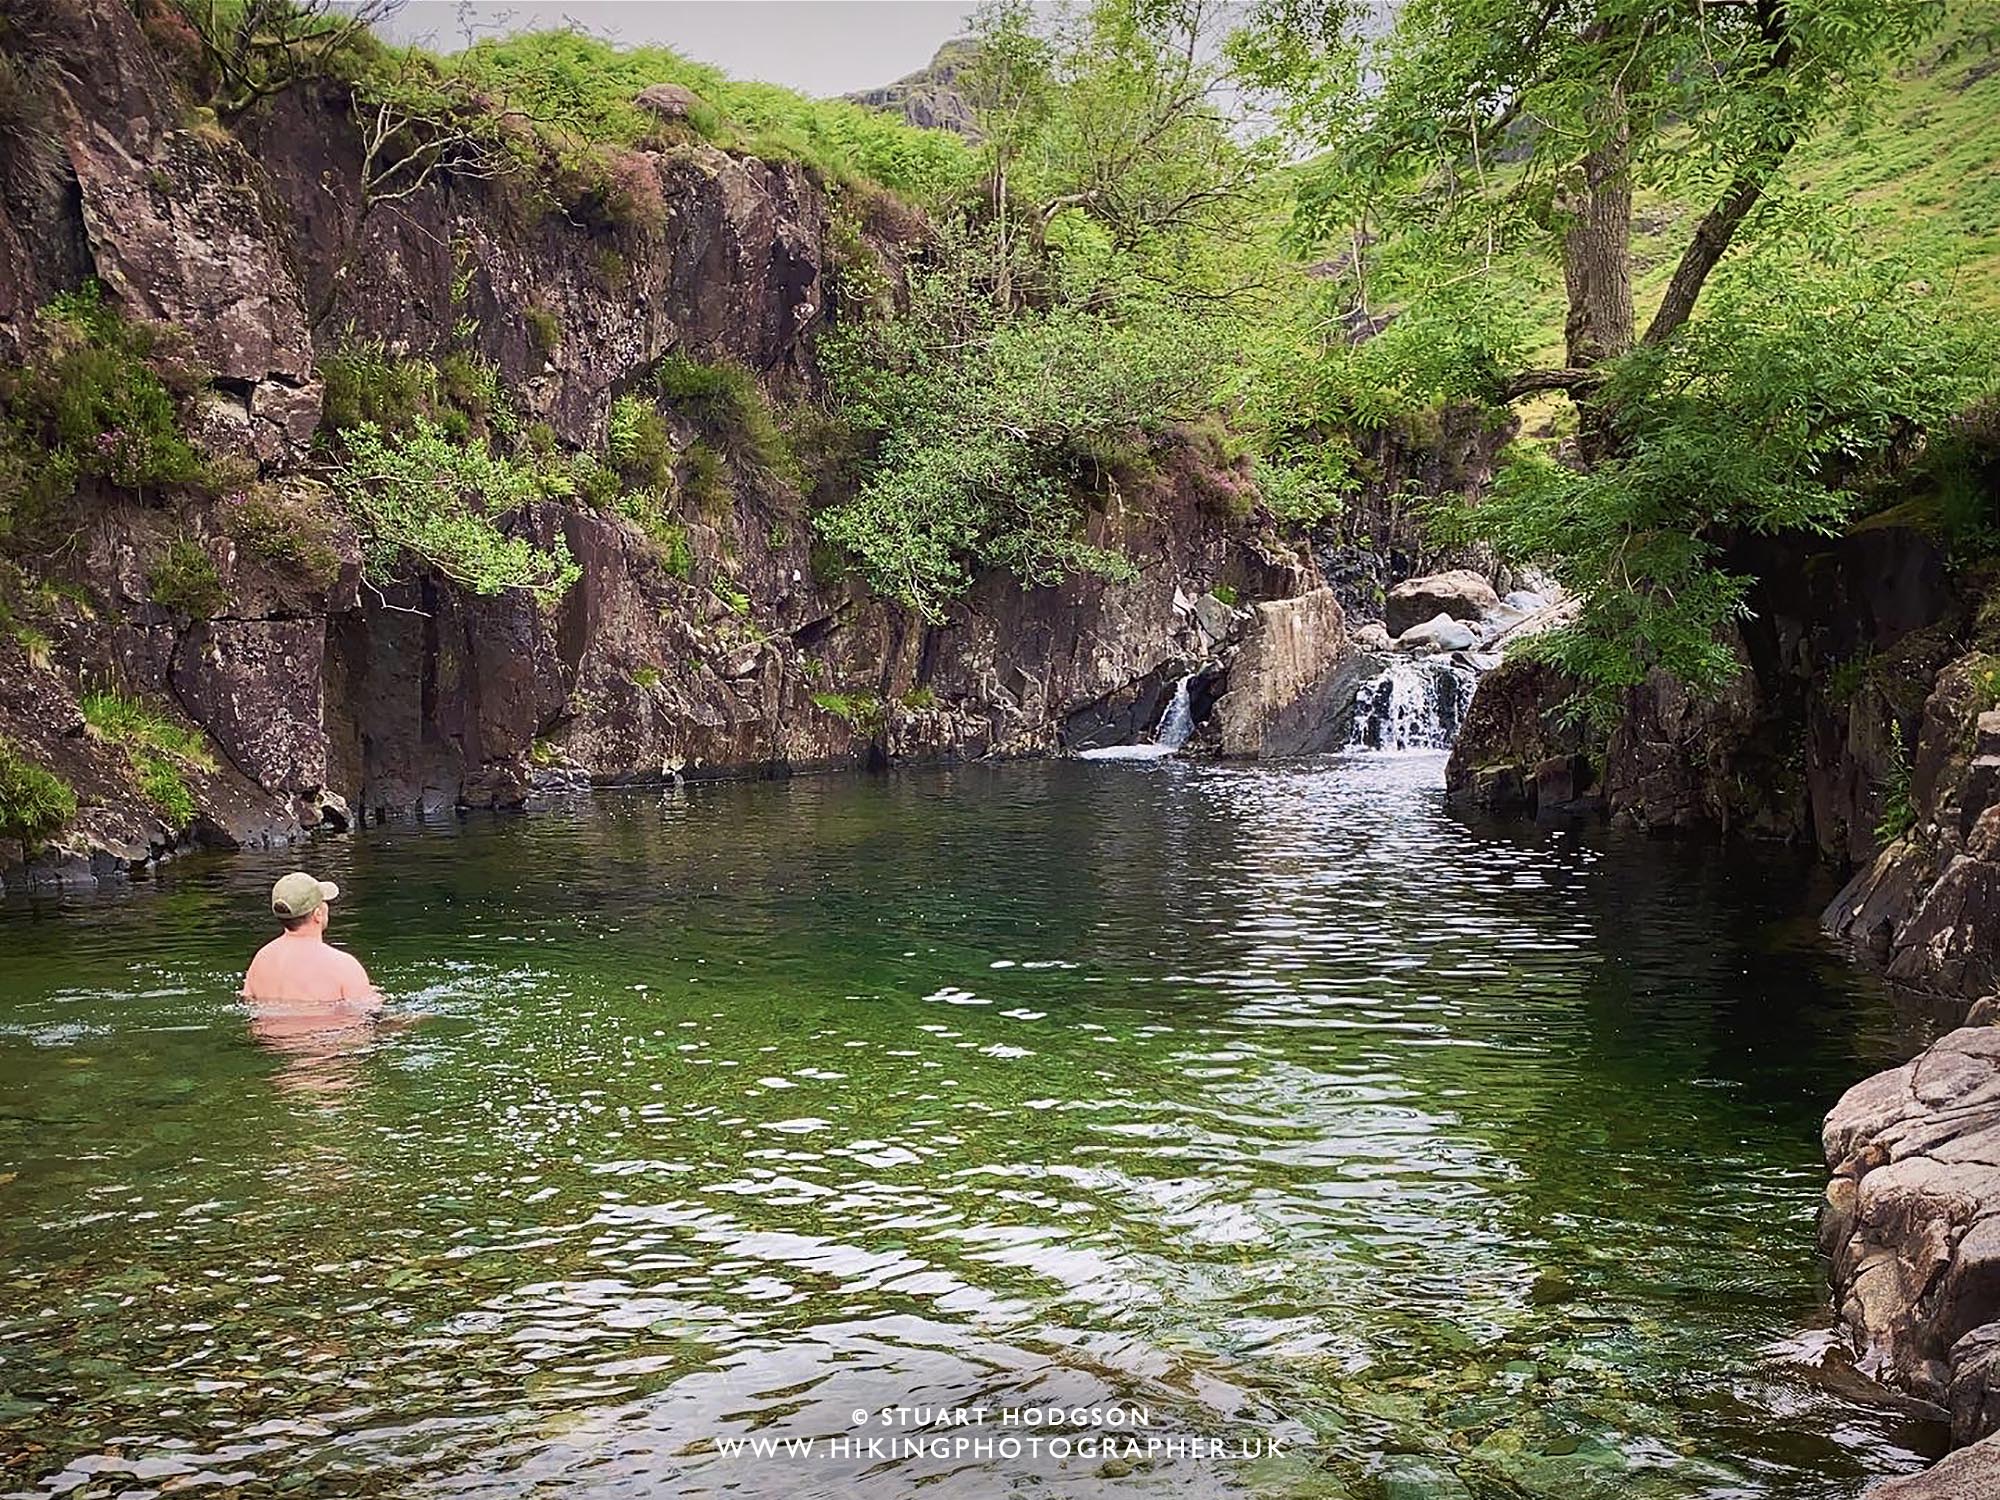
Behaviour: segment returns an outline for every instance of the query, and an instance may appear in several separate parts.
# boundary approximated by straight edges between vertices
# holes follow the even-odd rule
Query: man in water
[[[263,1027],[274,1022],[276,1031],[322,1031],[350,1027],[380,1016],[383,1000],[361,964],[352,956],[326,943],[324,934],[339,887],[299,871],[280,878],[271,892],[271,910],[285,930],[259,950],[247,971],[242,990]]]

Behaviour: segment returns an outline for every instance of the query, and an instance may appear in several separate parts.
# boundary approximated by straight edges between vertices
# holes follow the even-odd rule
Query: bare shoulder
[[[374,985],[362,963],[350,953],[340,949],[331,949],[338,970],[344,982],[355,986],[360,990],[371,995],[374,991]]]
[[[267,942],[254,954],[245,974],[242,994],[250,996],[257,981],[270,962],[275,942]]]

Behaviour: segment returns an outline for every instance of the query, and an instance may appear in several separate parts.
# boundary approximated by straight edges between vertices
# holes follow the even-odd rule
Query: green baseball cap
[[[271,896],[271,908],[274,915],[285,920],[293,920],[310,915],[324,903],[333,901],[339,894],[339,887],[332,882],[322,881],[306,873],[294,872],[283,877],[274,884]]]

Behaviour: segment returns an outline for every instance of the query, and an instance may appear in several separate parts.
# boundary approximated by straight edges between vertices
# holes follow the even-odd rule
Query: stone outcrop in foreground
[[[1837,1313],[1853,1339],[1863,1372],[1934,1403],[1948,1415],[1957,1452],[1930,1471],[1870,1490],[1871,1496],[1910,1500],[2000,1500],[2000,1326],[2000,1026],[1976,1025],[1955,1030],[1910,1062],[1851,1087],[1827,1117],[1822,1140],[1832,1176],[1820,1230]]]

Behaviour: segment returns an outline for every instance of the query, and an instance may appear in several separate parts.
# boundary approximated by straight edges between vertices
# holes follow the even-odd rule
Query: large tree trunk
[[[1583,164],[1583,182],[1572,203],[1573,216],[1565,235],[1563,258],[1569,305],[1566,322],[1567,364],[1578,369],[1599,365],[1630,350],[1634,335],[1634,311],[1630,255],[1631,199],[1627,138],[1621,133],[1589,156]]]
[[[1571,217],[1564,237],[1563,258],[1568,301],[1565,329],[1568,365],[1573,369],[1593,370],[1629,351],[1634,341],[1634,309],[1630,249],[1632,202],[1629,134],[1623,120],[1624,102],[1621,91],[1614,89],[1607,106],[1616,126],[1582,162],[1580,182],[1568,206]],[[1587,462],[1609,455],[1614,445],[1608,413],[1594,395],[1579,401],[1579,447]]]

